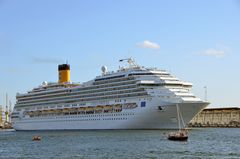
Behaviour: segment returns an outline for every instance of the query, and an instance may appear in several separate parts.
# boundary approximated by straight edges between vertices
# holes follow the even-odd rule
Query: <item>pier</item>
[[[192,119],[189,123],[189,127],[238,127],[239,129],[240,125],[240,108],[238,107],[229,107],[227,108],[209,108],[205,109]]]

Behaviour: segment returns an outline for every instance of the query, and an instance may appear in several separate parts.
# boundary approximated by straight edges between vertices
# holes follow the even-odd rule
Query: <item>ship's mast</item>
[[[129,68],[132,68],[139,67],[135,61],[131,56],[130,58],[120,59],[119,62],[127,61],[128,65],[129,63]]]
[[[176,104],[177,112],[178,123],[179,129],[180,130],[186,127],[185,122],[184,121],[179,107],[178,104]]]

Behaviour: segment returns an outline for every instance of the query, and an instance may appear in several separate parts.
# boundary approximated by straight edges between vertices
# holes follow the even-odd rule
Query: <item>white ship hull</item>
[[[58,116],[45,117],[33,118],[26,118],[14,121],[13,126],[15,130],[70,130],[93,129],[174,129],[178,128],[176,105],[174,104],[163,106],[163,110],[159,110],[157,106],[153,106],[150,101],[145,107],[139,107],[130,111],[125,111],[118,113],[104,113],[98,114],[80,115]],[[198,113],[208,105],[208,103],[202,102],[195,102],[191,103],[179,103],[178,105],[182,113],[183,118],[186,124]]]

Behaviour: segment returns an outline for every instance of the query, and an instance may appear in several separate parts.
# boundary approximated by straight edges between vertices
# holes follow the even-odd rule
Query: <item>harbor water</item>
[[[46,158],[84,158],[88,159],[101,158],[151,158],[151,159],[158,158],[164,158],[168,159],[179,158],[228,158],[240,158],[240,129],[236,128],[199,128],[190,130],[189,135],[189,140],[185,142],[168,141],[166,136],[172,130],[106,130],[96,131],[92,130],[84,131],[10,131],[4,131],[0,130],[0,159],[18,159],[27,158],[31,159]],[[42,137],[42,141],[32,141],[33,135],[38,135]]]

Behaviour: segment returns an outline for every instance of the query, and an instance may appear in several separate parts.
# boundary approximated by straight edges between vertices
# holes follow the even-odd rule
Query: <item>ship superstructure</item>
[[[121,67],[115,72],[108,72],[105,66],[102,67],[102,75],[98,76],[94,79],[81,84],[70,82],[70,65],[64,64],[58,66],[59,75],[59,79],[58,83],[52,83],[44,82],[38,87],[26,93],[22,94],[18,93],[16,97],[17,101],[12,116],[13,125],[16,130],[53,130],[76,129],[147,129],[178,128],[176,105],[177,103],[182,113],[183,118],[186,124],[198,113],[209,104],[196,97],[190,92],[192,84],[188,82],[182,81],[168,73],[167,71],[154,68],[147,68],[137,65],[132,58],[119,60],[121,62],[125,60],[129,63],[129,67]]]

